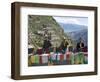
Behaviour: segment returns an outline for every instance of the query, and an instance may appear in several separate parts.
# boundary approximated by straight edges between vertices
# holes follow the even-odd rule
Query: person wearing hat
[[[67,47],[69,44],[65,38],[65,36],[60,46],[61,51],[64,55],[65,54]]]

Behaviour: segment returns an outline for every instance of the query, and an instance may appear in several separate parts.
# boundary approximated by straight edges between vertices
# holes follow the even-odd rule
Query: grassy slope
[[[48,26],[51,26],[49,27],[53,29],[51,30],[53,30],[55,35],[60,38],[60,39],[56,42],[61,43],[63,37],[65,36],[67,40],[69,38],[67,37],[66,36],[66,35],[60,31],[64,31],[63,30],[58,23],[54,20],[52,16],[39,16],[29,15],[28,18],[28,33],[31,34],[29,33],[34,34],[34,36],[28,37],[28,39],[29,43],[30,43],[35,46],[36,50],[38,47],[42,47],[43,43],[43,37],[39,35],[38,35],[35,33],[39,30],[43,30],[42,24],[43,25],[44,24]]]

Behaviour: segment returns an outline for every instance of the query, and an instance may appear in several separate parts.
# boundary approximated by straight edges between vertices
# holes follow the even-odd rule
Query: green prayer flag
[[[35,60],[34,58],[35,61],[33,62],[38,64],[39,62],[39,56],[38,55],[34,55]]]
[[[74,64],[74,55],[72,54],[71,53],[69,57],[70,63],[70,64]]]

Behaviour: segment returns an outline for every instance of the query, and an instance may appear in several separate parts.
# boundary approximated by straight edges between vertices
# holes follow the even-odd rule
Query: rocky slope
[[[28,43],[33,46],[34,46],[35,49],[40,48],[43,46],[44,36],[45,33],[44,32],[45,28],[44,30],[45,27],[48,31],[48,33],[51,33],[51,40],[52,46],[54,46],[59,47],[59,46],[61,43],[63,39],[64,36],[69,42],[67,35],[64,33],[64,31],[61,27],[55,20],[52,16],[44,16],[32,15],[28,15]]]

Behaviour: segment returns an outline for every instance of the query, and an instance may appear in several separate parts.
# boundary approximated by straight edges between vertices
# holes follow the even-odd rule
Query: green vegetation
[[[43,46],[44,37],[43,36],[43,27],[44,29],[43,25],[45,25],[47,28],[49,33],[50,31],[51,35],[51,42],[53,46],[55,46],[59,47],[59,46],[61,43],[63,39],[64,36],[68,41],[70,44],[71,40],[67,39],[69,38],[64,32],[64,31],[60,26],[55,20],[52,16],[45,16],[33,15],[29,15],[28,18],[28,43],[34,46],[35,50],[36,49]]]

